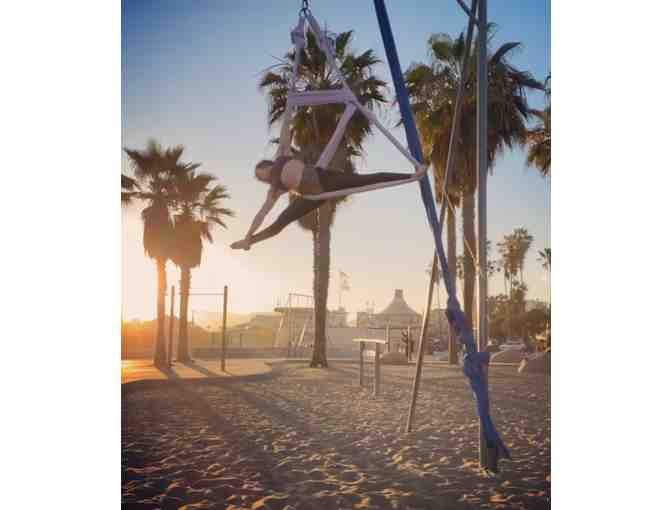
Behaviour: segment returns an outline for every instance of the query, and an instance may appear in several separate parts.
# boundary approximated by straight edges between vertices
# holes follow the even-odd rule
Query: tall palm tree
[[[542,267],[550,273],[551,269],[551,248],[546,248],[538,252],[538,260],[542,263]]]
[[[531,113],[538,119],[538,123],[533,128],[528,131],[527,138],[528,147],[527,162],[528,165],[536,167],[539,171],[542,177],[550,176],[551,170],[551,106],[549,105],[543,110],[531,110]]]
[[[467,48],[465,34],[461,33],[455,40],[445,34],[433,34],[428,40],[430,64],[414,64],[406,71],[406,81],[421,135],[435,171],[441,172],[445,167],[458,86],[461,78],[461,62]],[[488,95],[488,167],[492,170],[496,156],[506,148],[524,145],[526,138],[526,121],[530,114],[526,94],[529,89],[543,90],[543,85],[532,77],[529,72],[519,70],[508,62],[507,56],[521,44],[512,42],[503,44],[488,57],[489,90]],[[476,253],[475,210],[476,172],[476,52],[472,47],[465,84],[465,91],[459,138],[456,142],[455,175],[449,189],[461,195],[464,247],[464,252]],[[464,302],[465,314],[469,324],[473,324],[473,302],[475,283],[475,269],[472,257],[464,257]],[[492,25],[487,29],[492,32]]]
[[[138,185],[136,180],[122,173],[121,176],[121,186],[122,190],[121,195],[121,201],[122,205],[127,205],[131,203],[133,198],[133,192],[139,189]]]
[[[507,277],[509,282],[509,296],[514,282],[524,285],[524,274],[525,260],[530,247],[534,239],[525,228],[516,228],[512,234],[504,235],[504,240],[497,245],[500,253],[501,259],[500,265],[504,271],[505,277]]]
[[[201,264],[203,253],[203,239],[213,243],[212,229],[215,224],[227,229],[227,227],[222,218],[234,216],[233,211],[221,206],[221,201],[230,198],[224,186],[214,184],[216,177],[206,173],[197,173],[196,171],[200,164],[189,163],[179,165],[173,174],[173,179],[175,190],[174,215],[174,241],[170,256],[171,260],[180,268],[180,300],[177,357],[178,361],[189,361],[188,316],[191,279],[191,271]]]
[[[138,200],[147,204],[140,214],[144,225],[143,234],[143,244],[146,255],[155,260],[157,271],[157,289],[156,320],[157,324],[154,357],[154,365],[159,366],[166,366],[166,352],[164,326],[165,321],[166,271],[166,263],[169,257],[174,225],[170,213],[172,186],[171,175],[178,163],[184,147],[178,146],[164,150],[155,140],[150,140],[144,150],[124,149],[130,160],[135,177],[137,190],[126,196],[132,200]],[[126,181],[122,175],[122,184]],[[131,185],[127,179],[126,184]]]
[[[530,247],[534,239],[532,235],[524,228],[516,228],[513,233],[513,247],[516,260],[515,263],[520,275],[520,283],[524,284],[524,274],[525,260]]]
[[[538,261],[542,263],[542,268],[546,269],[549,288],[549,307],[550,305],[550,298],[551,276],[551,248],[545,248],[538,252]]]
[[[551,89],[550,85],[551,77],[549,73],[545,81],[546,100],[548,105],[544,110],[531,110],[531,112],[536,118],[538,122],[533,128],[528,131],[527,140],[528,148],[527,161],[528,165],[536,167],[544,178],[551,175],[551,108],[550,101]]]
[[[331,230],[337,208],[346,198],[328,201],[317,210],[298,221],[301,227],[311,232],[313,239],[313,253],[315,325],[315,338],[311,366],[327,367],[326,348],[326,322],[330,265]],[[341,71],[350,87],[362,104],[370,108],[386,103],[383,91],[386,84],[373,74],[374,67],[380,62],[371,49],[357,55],[350,49],[352,30],[338,34],[335,38],[335,55]],[[306,162],[315,163],[329,140],[344,110],[343,104],[301,107],[295,114],[292,128],[293,150]],[[306,44],[301,56],[301,64],[296,85],[299,90],[325,90],[337,88],[339,85],[312,33],[308,33]],[[266,93],[269,99],[269,124],[273,125],[284,116],[292,66],[295,56],[293,51],[289,51],[284,62],[264,75],[260,83],[260,89]],[[345,134],[330,166],[345,172],[355,172],[353,159],[362,155],[363,144],[372,133],[370,121],[360,113],[356,113],[349,122]]]

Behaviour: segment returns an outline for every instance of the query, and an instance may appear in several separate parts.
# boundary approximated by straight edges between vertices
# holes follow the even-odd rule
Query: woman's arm
[[[245,239],[249,239],[259,228],[279,197],[284,192],[271,187],[267,194],[266,200],[259,211],[254,218]]]

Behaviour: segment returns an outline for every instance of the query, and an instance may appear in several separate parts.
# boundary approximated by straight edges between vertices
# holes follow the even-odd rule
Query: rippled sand
[[[483,477],[477,470],[477,422],[472,394],[459,368],[426,367],[416,414],[416,427],[412,434],[403,434],[413,367],[383,367],[382,395],[377,398],[359,387],[355,365],[333,363],[328,371],[292,364],[260,381],[158,381],[125,386],[122,401],[122,495],[124,508],[313,509],[399,508],[404,509],[503,508],[550,508],[550,377],[536,374],[518,375],[512,367],[493,367],[490,372],[494,419],[515,459],[501,463],[502,473],[496,477]]]

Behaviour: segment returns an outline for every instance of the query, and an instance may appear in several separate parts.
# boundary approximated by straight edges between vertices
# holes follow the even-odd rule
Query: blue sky
[[[312,251],[310,235],[291,225],[277,237],[255,246],[250,252],[229,250],[228,244],[243,237],[265,194],[264,186],[252,177],[253,165],[262,157],[272,155],[265,97],[256,88],[262,72],[289,49],[289,31],[296,22],[299,0],[247,1],[209,1],[129,0],[123,2],[122,39],[122,144],[137,149],[153,137],[163,145],[185,145],[185,160],[201,162],[203,170],[217,175],[233,196],[227,205],[236,211],[236,217],[228,220],[229,229],[215,232],[215,244],[206,246],[203,265],[192,273],[194,289],[211,289],[231,285],[231,310],[242,312],[269,310],[290,291],[310,293],[312,286]],[[395,288],[403,288],[410,305],[420,312],[428,284],[425,269],[432,257],[432,241],[421,203],[417,184],[357,196],[339,210],[332,237],[332,283],[329,306],[337,306],[336,277],[339,268],[350,275],[352,290],[343,296],[343,304],[352,312],[363,308],[366,301],[374,301],[378,310],[389,302]],[[532,298],[546,299],[547,287],[543,271],[536,261],[536,252],[550,245],[550,179],[542,180],[534,169],[526,168],[524,152],[517,150],[500,156],[489,181],[488,237],[495,243],[516,227],[526,227],[535,238],[527,260],[526,277]],[[509,60],[542,81],[550,71],[550,2],[538,0],[489,1],[489,19],[498,25],[493,44],[519,40],[523,47]],[[427,59],[426,41],[431,33],[442,32],[455,35],[466,28],[466,17],[457,4],[446,0],[417,2],[388,0],[387,4],[402,67]],[[122,310],[125,317],[152,318],[156,279],[152,263],[142,252],[139,209],[132,207],[122,212]],[[312,1],[313,14],[332,31],[354,30],[354,50],[361,51],[372,48],[383,61],[376,73],[390,81],[372,1]],[[360,171],[392,170],[409,171],[407,163],[380,134],[369,141]],[[217,302],[194,301],[193,309],[217,309]],[[545,101],[541,94],[530,95],[530,104],[541,109]],[[490,283],[490,294],[502,291],[501,276]],[[177,284],[179,273],[171,265],[168,282]],[[384,118],[389,126],[399,118],[393,109]],[[279,204],[269,220],[281,211]],[[403,141],[402,130],[393,131]]]

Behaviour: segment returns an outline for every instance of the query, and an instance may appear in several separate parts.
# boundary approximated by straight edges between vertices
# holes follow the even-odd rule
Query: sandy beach
[[[490,376],[494,419],[514,459],[502,462],[500,475],[486,478],[477,470],[478,428],[474,400],[459,367],[426,366],[416,416],[415,431],[408,435],[403,432],[414,367],[383,366],[382,395],[376,398],[358,386],[357,365],[334,362],[329,370],[311,369],[302,364],[281,364],[259,380],[213,379],[139,382],[122,388],[122,508],[209,509],[373,509],[550,508],[550,376],[537,374],[517,374],[514,367],[491,367]]]

